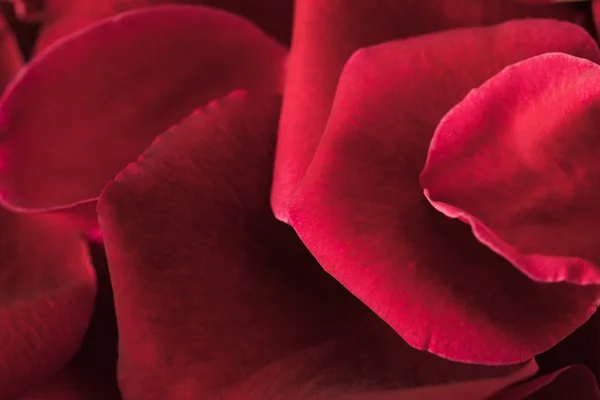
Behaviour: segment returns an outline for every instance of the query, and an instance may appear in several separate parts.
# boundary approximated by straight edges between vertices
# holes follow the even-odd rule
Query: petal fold
[[[203,7],[185,6],[162,6],[135,11],[105,20],[51,47],[37,57],[12,84],[0,102],[0,150],[3,160],[0,170],[0,186],[3,202],[13,209],[44,210],[68,207],[97,197],[106,183],[148,146],[154,137],[199,107],[239,87],[276,92],[281,82],[285,49],[264,34],[249,22],[228,13]]]
[[[44,216],[30,216],[16,215],[0,211],[0,361],[0,398],[11,398],[42,380],[54,374],[68,362],[77,351],[91,318],[96,290],[96,281],[85,243],[78,233],[62,226],[58,220]]]
[[[336,88],[343,66],[355,50],[391,40],[410,37],[427,33],[462,27],[490,25],[513,19],[524,18],[551,18],[562,19],[590,26],[589,10],[582,6],[570,4],[530,5],[511,0],[445,0],[411,1],[381,0],[377,1],[313,0],[298,0],[296,4],[293,41],[287,67],[287,74],[274,177],[272,200],[272,207],[278,219],[287,222],[286,210],[291,197],[307,171],[325,128],[331,109]],[[534,33],[540,41],[557,35],[539,31]],[[441,52],[450,52],[453,46]],[[514,42],[515,38],[506,38]]]
[[[155,141],[138,161],[130,165],[103,191],[98,207],[112,281],[119,332],[119,385],[126,400],[231,398],[249,400],[280,399],[335,399],[346,394],[369,394],[419,386],[495,377],[527,376],[535,371],[535,365],[491,367],[454,363],[410,347],[390,328],[319,267],[290,227],[274,219],[268,203],[279,108],[278,99],[238,92],[195,113]]]
[[[503,364],[523,361],[553,346],[585,322],[596,311],[598,287],[566,284],[541,285],[529,279],[505,260],[479,243],[464,223],[447,218],[432,208],[423,195],[419,180],[432,136],[440,119],[472,89],[478,86],[510,64],[551,51],[568,53],[598,61],[600,56],[596,43],[582,30],[568,23],[529,20],[510,22],[493,27],[457,30],[379,45],[356,53],[343,72],[327,127],[309,171],[295,195],[289,209],[289,220],[305,244],[325,269],[387,322],[411,345],[449,359],[486,364]]]
[[[600,166],[597,161],[600,143],[600,66],[590,61],[560,53],[549,53],[526,60],[507,68],[471,93],[444,117],[433,136],[426,164],[420,178],[425,194],[436,209],[451,218],[457,218],[469,224],[478,240],[503,257],[532,279],[542,282],[567,282],[581,284],[600,284],[600,253],[597,229],[600,224],[600,208],[595,200],[600,196]]]

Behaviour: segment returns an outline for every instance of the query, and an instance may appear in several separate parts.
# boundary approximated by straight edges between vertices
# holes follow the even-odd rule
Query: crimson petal
[[[140,154],[154,137],[198,107],[237,88],[256,88],[276,92],[281,80],[281,71],[285,50],[247,21],[221,11],[191,6],[164,6],[135,11],[104,21],[60,43],[35,59],[6,92],[0,104],[0,150],[5,158],[0,173],[0,183],[4,202],[14,209],[49,209],[65,207],[97,197],[106,183],[121,169]]]
[[[96,283],[85,242],[76,232],[64,228],[59,220],[45,216],[22,216],[0,211],[0,399],[9,398],[28,388],[39,380],[57,372],[77,351],[91,317],[96,289]]]
[[[508,260],[532,279],[542,282],[567,282],[583,284],[600,284],[600,254],[597,228],[600,224],[600,209],[596,201],[600,193],[600,168],[597,162],[597,154],[600,149],[600,119],[596,116],[600,111],[600,66],[590,61],[558,53],[549,53],[510,66],[470,94],[444,117],[432,139],[427,161],[421,176],[421,184],[432,205],[445,215],[469,223],[479,241]]]
[[[540,20],[510,22],[494,27],[452,31],[386,44],[360,51],[349,62],[342,76],[328,125],[314,160],[289,209],[290,221],[304,242],[325,269],[385,320],[411,345],[451,359],[488,364],[511,363],[524,360],[551,347],[581,325],[595,311],[599,289],[594,286],[583,287],[566,284],[541,285],[530,280],[510,264],[476,241],[466,225],[441,215],[427,203],[419,183],[419,175],[426,159],[429,143],[438,121],[472,88],[477,86],[509,64],[549,51],[562,51],[596,60],[600,59],[599,49],[587,34],[571,24]]]
[[[290,227],[277,221],[270,211],[269,196],[278,112],[278,100],[237,92],[195,114],[156,140],[138,161],[125,169],[103,192],[98,207],[112,281],[119,332],[119,385],[127,400],[178,398],[210,399],[219,397],[249,400],[275,399],[340,399],[347,394],[366,394],[401,388],[490,377],[507,377],[511,382],[535,372],[535,366],[486,367],[454,363],[410,348],[400,337],[317,265]],[[490,391],[503,385],[497,382],[488,386]]]
[[[523,4],[513,0],[437,0],[415,1],[382,0],[376,1],[314,0],[298,0],[296,5],[293,41],[288,66],[273,185],[272,206],[277,218],[287,222],[286,210],[288,203],[312,160],[329,116],[338,79],[343,66],[352,53],[360,48],[395,39],[452,28],[493,24],[516,18],[537,17],[565,19],[588,26],[589,11],[577,5],[567,4],[542,6]],[[542,42],[545,37],[554,38],[558,35],[541,31],[535,33]]]
[[[43,28],[36,46],[36,52],[38,53],[59,40],[99,20],[124,12],[139,8],[170,3],[204,5],[219,8],[238,15],[248,18],[256,23],[283,43],[289,43],[291,32],[293,4],[293,0],[105,0],[101,1],[93,0],[14,0],[20,9],[27,9],[21,4],[34,3],[30,8],[40,8],[41,2],[44,9],[40,17],[43,22]]]

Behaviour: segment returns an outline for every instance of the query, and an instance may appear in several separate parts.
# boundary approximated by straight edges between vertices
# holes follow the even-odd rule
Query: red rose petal
[[[97,197],[106,183],[121,169],[140,154],[157,134],[162,132],[198,107],[237,88],[261,88],[274,92],[279,87],[285,50],[248,22],[230,14],[202,7],[186,6],[164,6],[135,11],[102,22],[60,43],[35,59],[10,88],[0,103],[0,150],[5,158],[0,174],[0,182],[4,200],[10,207],[20,209],[47,209],[64,207]]]
[[[506,261],[477,242],[466,225],[441,215],[424,198],[418,177],[426,159],[429,143],[436,125],[443,115],[469,91],[511,63],[548,51],[561,51],[599,60],[599,51],[592,39],[574,25],[552,21],[514,21],[494,27],[451,31],[386,44],[360,51],[350,60],[342,76],[328,125],[312,165],[290,206],[289,219],[301,238],[324,268],[386,321],[410,344],[450,359],[489,364],[511,363],[524,360],[551,347],[581,325],[595,310],[599,289],[565,284],[541,285],[530,280]]]
[[[237,93],[195,114],[156,140],[138,162],[127,167],[103,192],[98,208],[111,273],[119,331],[119,386],[127,400],[228,398],[249,400],[278,399],[335,399],[345,394],[378,392],[416,386],[514,374],[513,381],[534,372],[535,366],[487,367],[454,363],[410,348],[395,332],[324,272],[305,249],[291,228],[274,219],[268,204],[279,102],[259,96]]]
[[[586,368],[579,365],[575,365],[515,386],[507,389],[489,399],[492,400],[563,400],[567,399],[588,400],[600,400],[600,392],[595,376]]]
[[[0,210],[0,361],[0,399],[9,398],[28,388],[39,380],[55,373],[76,353],[91,317],[96,287],[95,276],[91,267],[85,241],[75,232],[65,229],[53,219],[43,216],[18,216]]]
[[[297,2],[292,49],[289,58],[273,185],[272,205],[277,218],[287,222],[286,211],[288,203],[312,160],[329,116],[336,87],[342,67],[354,51],[360,48],[395,39],[451,28],[492,24],[515,18],[536,17],[550,17],[569,20],[589,26],[590,11],[577,5],[568,4],[543,6],[523,4],[512,0],[442,0],[408,1],[389,0],[383,1],[301,0]],[[542,31],[534,33],[542,43],[545,38],[557,38],[555,34]],[[454,50],[453,46],[441,50],[449,51]]]
[[[7,22],[4,17],[0,16],[0,94],[10,81],[17,73],[24,63],[16,40]],[[0,157],[0,167],[1,169],[2,161]]]
[[[590,61],[558,53],[550,53],[527,60],[509,67],[472,92],[443,118],[433,137],[426,164],[420,178],[422,187],[434,207],[447,216],[469,223],[479,241],[508,260],[530,278],[542,282],[566,282],[584,284],[600,284],[600,253],[597,229],[600,224],[600,208],[595,200],[600,196],[600,168],[597,164],[597,156],[600,146],[600,66]]]
[[[113,16],[119,13],[143,7],[171,3],[204,5],[219,8],[252,20],[283,43],[290,43],[293,7],[293,0],[102,0],[47,0],[45,5],[44,26],[36,46],[37,53],[57,41],[101,19]]]

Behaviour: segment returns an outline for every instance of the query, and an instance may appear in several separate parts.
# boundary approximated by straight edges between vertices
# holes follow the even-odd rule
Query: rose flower
[[[598,3],[503,0],[421,1],[261,0],[168,2],[147,0],[32,0],[5,4],[1,40],[0,175],[0,400],[206,400],[600,399],[600,335],[597,309],[600,297],[600,215],[595,204],[600,192],[600,50],[595,39]]]

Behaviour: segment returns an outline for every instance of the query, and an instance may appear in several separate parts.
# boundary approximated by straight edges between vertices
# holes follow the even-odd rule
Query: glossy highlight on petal
[[[53,218],[46,216],[23,216],[0,211],[0,361],[0,398],[9,399],[54,374],[68,362],[78,349],[91,317],[96,289],[96,282],[85,243],[78,233],[62,226]]]
[[[0,175],[0,189],[3,202],[12,209],[36,211],[68,207],[97,197],[106,183],[148,146],[152,139],[195,109],[235,89],[244,88],[276,92],[281,83],[285,49],[249,22],[228,13],[203,7],[185,6],[163,6],[134,11],[103,21],[60,42],[35,58],[11,85],[0,102],[0,153],[4,157]]]
[[[593,39],[575,25],[544,20],[524,20],[505,23],[494,27],[456,30],[388,43],[358,51],[350,60],[343,71],[327,127],[308,172],[292,201],[288,214],[293,227],[323,268],[372,309],[412,346],[453,360],[486,364],[504,364],[522,361],[550,348],[585,322],[595,311],[600,290],[594,285],[583,286],[563,283],[543,285],[531,280],[507,261],[478,242],[465,224],[448,218],[432,208],[424,196],[419,180],[435,128],[442,117],[468,93],[509,65],[547,52],[563,52],[600,62],[600,53]]]

